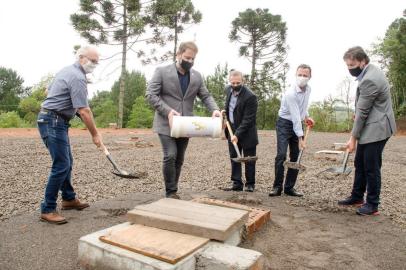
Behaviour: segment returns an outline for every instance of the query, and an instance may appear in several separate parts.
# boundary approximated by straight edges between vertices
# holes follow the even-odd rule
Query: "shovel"
[[[300,172],[301,172],[307,169],[306,168],[304,165],[300,164],[301,160],[304,151],[304,147],[303,149],[300,149],[300,150],[297,161],[296,162],[286,161],[284,163],[285,168],[297,170]],[[310,127],[308,126],[307,125],[305,135],[303,139],[304,140],[304,144],[306,144],[306,141],[308,136],[310,132]]]
[[[352,169],[347,167],[347,166],[349,155],[350,154],[348,150],[347,150],[345,154],[343,159],[342,166],[340,167],[332,167],[324,171],[327,172],[328,172],[340,175],[348,175],[351,173]]]
[[[250,156],[242,157],[237,145],[235,142],[232,142],[232,143],[237,154],[237,157],[235,158],[231,158],[234,162],[243,163],[249,162],[253,162],[257,160],[259,158],[256,156]],[[225,120],[229,134],[229,138],[233,137],[233,133],[230,125],[226,118],[226,116],[223,116]]]
[[[129,178],[133,179],[136,178],[140,178],[141,176],[145,176],[145,173],[138,174],[134,173],[130,173],[124,170],[121,170],[114,161],[112,157],[107,149],[104,145],[102,145],[102,149],[107,158],[113,166],[114,169],[112,173],[120,177],[125,178]]]

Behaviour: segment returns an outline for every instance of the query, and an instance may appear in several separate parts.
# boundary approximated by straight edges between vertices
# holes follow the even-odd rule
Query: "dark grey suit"
[[[367,191],[367,203],[376,208],[378,208],[381,185],[381,176],[382,154],[385,145],[387,141],[396,131],[396,127],[391,98],[389,84],[383,72],[370,63],[365,69],[357,89],[355,107],[355,122],[352,130],[352,134],[358,141],[355,159],[354,163],[355,167],[355,173],[352,197],[356,200],[362,200],[364,196],[365,191]]]
[[[146,97],[149,102],[155,109],[155,113],[153,127],[154,131],[158,133],[162,146],[164,156],[163,159],[163,170],[166,192],[166,196],[170,196],[178,191],[178,182],[185,153],[188,143],[188,138],[174,138],[170,137],[170,129],[168,117],[169,112],[173,109],[180,113],[183,116],[193,116],[193,106],[197,95],[210,111],[219,110],[212,96],[207,89],[199,72],[192,69],[189,74],[190,81],[187,89],[184,96],[183,95],[177,71],[176,64],[170,64],[156,69],[154,74],[148,85],[147,90]]]

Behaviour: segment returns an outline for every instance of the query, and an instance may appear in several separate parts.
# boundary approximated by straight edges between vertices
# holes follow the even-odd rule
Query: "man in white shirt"
[[[268,196],[281,196],[284,179],[284,163],[286,159],[288,146],[289,146],[290,158],[290,162],[296,162],[299,154],[299,150],[306,147],[303,139],[304,135],[301,121],[305,120],[306,125],[312,127],[315,121],[309,117],[308,110],[308,105],[311,87],[307,84],[311,77],[311,69],[309,65],[302,64],[298,66],[296,73],[296,82],[294,86],[285,93],[282,99],[281,106],[278,114],[279,116],[276,124],[277,142],[277,155],[275,159],[275,177],[272,191]],[[284,186],[284,192],[286,195],[300,197],[304,195],[298,192],[294,188],[299,170],[292,169],[288,169]]]

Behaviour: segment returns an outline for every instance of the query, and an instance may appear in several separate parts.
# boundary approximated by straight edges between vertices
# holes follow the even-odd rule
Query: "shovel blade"
[[[243,163],[249,162],[253,162],[257,160],[259,158],[256,156],[248,156],[244,157],[236,158],[231,158],[234,162]]]
[[[303,165],[299,163],[295,162],[285,161],[284,164],[283,164],[285,168],[290,169],[299,170],[297,171],[302,172],[306,170],[306,167]]]
[[[147,174],[145,172],[133,173],[129,173],[125,171],[120,171],[114,170],[112,173],[118,176],[123,178],[136,179],[144,177],[146,177]]]
[[[326,170],[326,172],[329,172],[335,174],[349,175],[351,173],[352,169],[347,167],[347,168],[344,169],[343,167],[333,167]]]

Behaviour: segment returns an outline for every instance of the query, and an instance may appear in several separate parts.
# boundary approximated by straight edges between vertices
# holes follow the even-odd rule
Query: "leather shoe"
[[[168,198],[177,199],[181,199],[179,195],[175,192],[176,193],[172,193],[165,196]]]
[[[74,200],[67,201],[65,200],[62,201],[62,205],[61,209],[64,210],[70,210],[74,209],[78,210],[82,210],[90,206],[88,203],[81,203],[78,199],[74,199]]]
[[[280,188],[273,188],[273,189],[269,194],[270,197],[279,196],[281,196],[282,189]]]
[[[302,193],[298,192],[294,189],[293,188],[289,190],[285,190],[284,193],[289,196],[302,197],[303,195]]]
[[[46,222],[53,224],[55,224],[59,225],[67,223],[67,220],[62,216],[55,212],[52,212],[48,213],[42,213],[40,217],[40,220]]]
[[[222,188],[223,191],[243,191],[243,187],[241,186],[231,186],[233,187]]]
[[[245,191],[248,192],[254,192],[255,188],[256,187],[252,185],[249,185],[245,186]]]

